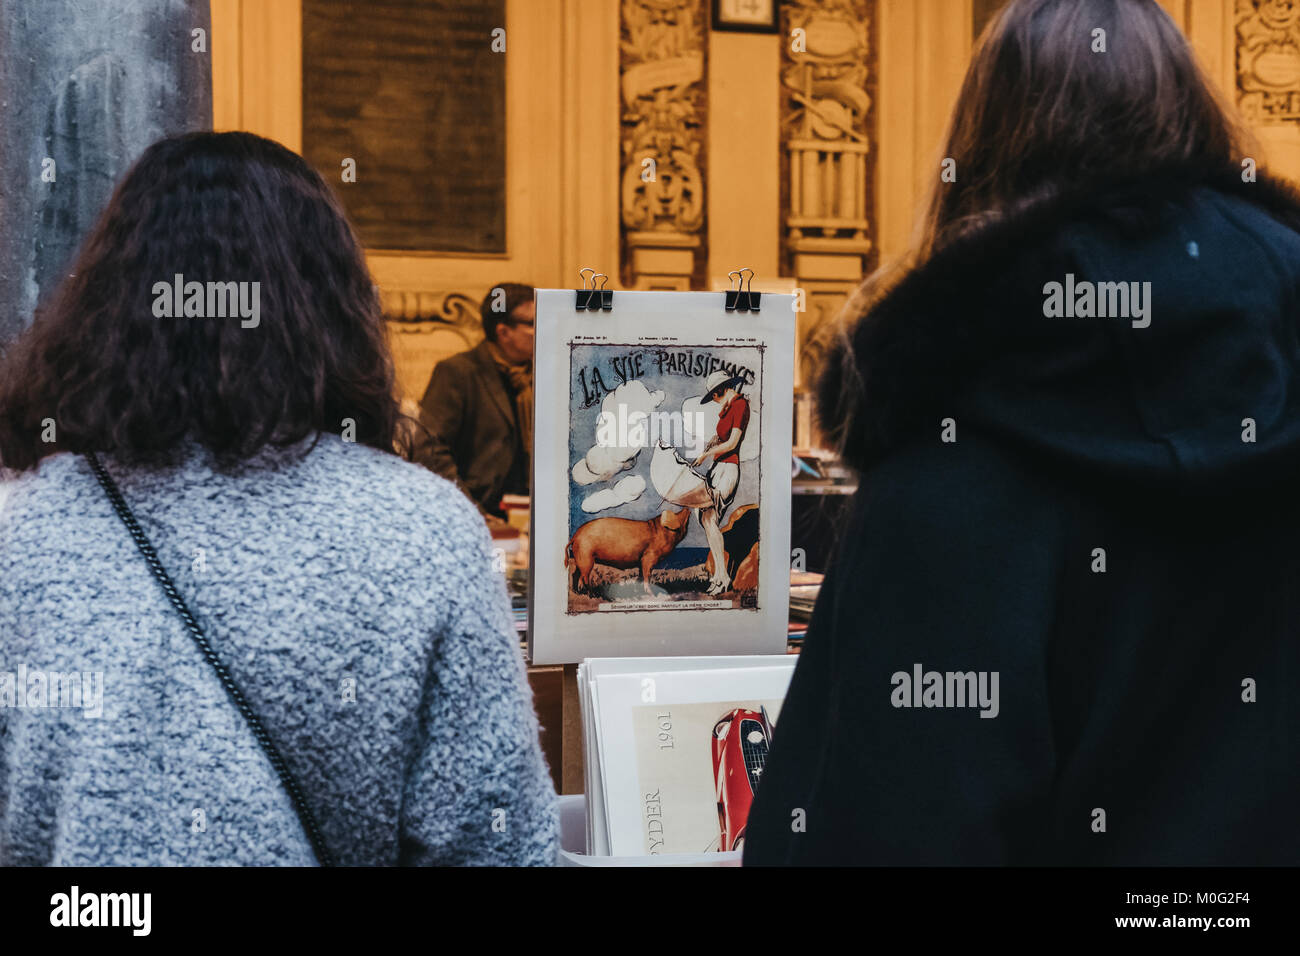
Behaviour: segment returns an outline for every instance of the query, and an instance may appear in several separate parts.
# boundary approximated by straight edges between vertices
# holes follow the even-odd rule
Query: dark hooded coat
[[[1232,178],[1195,185],[1154,177],[1123,187],[1074,191],[963,235],[909,275],[862,318],[821,382],[821,410],[828,426],[844,428],[846,459],[860,470],[860,487],[814,614],[745,835],[746,864],[1300,864],[1300,222],[1300,202],[1281,186]],[[1150,282],[1149,325],[1139,318],[1045,316],[1046,289],[1070,282]],[[956,706],[969,682],[947,674],[998,674],[998,707]],[[928,699],[909,683],[918,666],[944,680]],[[862,376],[863,399],[845,407],[846,375]]]

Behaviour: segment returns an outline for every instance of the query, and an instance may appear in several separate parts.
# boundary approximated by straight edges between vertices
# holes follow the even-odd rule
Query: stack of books
[[[813,609],[819,593],[823,578],[823,574],[810,572],[791,572],[790,601],[790,621],[807,623],[811,618]]]
[[[785,655],[587,659],[578,668],[578,688],[585,741],[587,853],[595,856],[636,857],[670,855],[693,856],[726,853],[737,861],[744,844],[748,813],[764,773],[768,752],[797,657]]]

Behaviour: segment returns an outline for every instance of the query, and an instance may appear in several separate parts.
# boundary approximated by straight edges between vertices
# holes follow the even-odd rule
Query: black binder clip
[[[608,278],[606,274],[596,273],[592,268],[584,268],[579,271],[583,281],[583,288],[575,290],[576,295],[575,306],[576,311],[612,311],[613,295],[613,290],[605,288]],[[598,288],[596,282],[597,278],[603,280]],[[591,273],[590,278],[585,274]]]
[[[752,291],[752,279],[754,275],[754,270],[747,268],[728,273],[728,278],[735,281],[736,287],[726,291],[724,307],[727,312],[759,312],[761,293]]]

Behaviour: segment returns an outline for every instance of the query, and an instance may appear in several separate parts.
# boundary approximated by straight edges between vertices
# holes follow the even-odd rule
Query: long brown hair
[[[1012,0],[984,29],[964,79],[935,168],[928,202],[908,250],[870,275],[844,306],[820,391],[818,418],[832,442],[842,453],[864,394],[853,345],[854,330],[877,302],[949,244],[984,227],[1050,206],[1066,197],[1102,192],[1110,186],[1142,180],[1192,184],[1240,175],[1242,156],[1251,155],[1251,139],[1203,74],[1185,37],[1155,0]],[[944,182],[939,159],[952,160],[955,181]]]
[[[1043,201],[1063,191],[1153,175],[1165,170],[1207,179],[1239,163],[1245,132],[1217,97],[1180,30],[1155,0],[1013,0],[986,27],[965,77],[948,129],[944,157],[956,161],[957,182],[943,184],[936,175],[925,223],[921,252],[929,253],[950,234]]]
[[[190,133],[152,144],[123,178],[50,302],[0,360],[0,466],[23,471],[56,451],[104,452],[136,460],[161,456],[189,438],[225,457],[245,458],[267,444],[288,445],[324,432],[344,433],[351,419],[356,442],[393,452],[400,415],[380,302],[356,237],[335,197],[319,175],[291,150],[251,133]],[[179,275],[204,285],[256,283],[259,314],[256,325],[235,317],[159,317],[158,283],[173,283]]]

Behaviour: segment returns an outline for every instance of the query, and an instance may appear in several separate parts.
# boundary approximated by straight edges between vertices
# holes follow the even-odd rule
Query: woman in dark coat
[[[945,151],[956,181],[939,181],[919,246],[902,268],[868,279],[820,385],[820,419],[862,481],[821,595],[749,823],[746,864],[1275,864],[1300,862],[1300,492],[1300,200],[1257,170],[1258,157],[1209,90],[1181,34],[1156,3],[1136,0],[1015,0],[987,30],[964,84]]]

